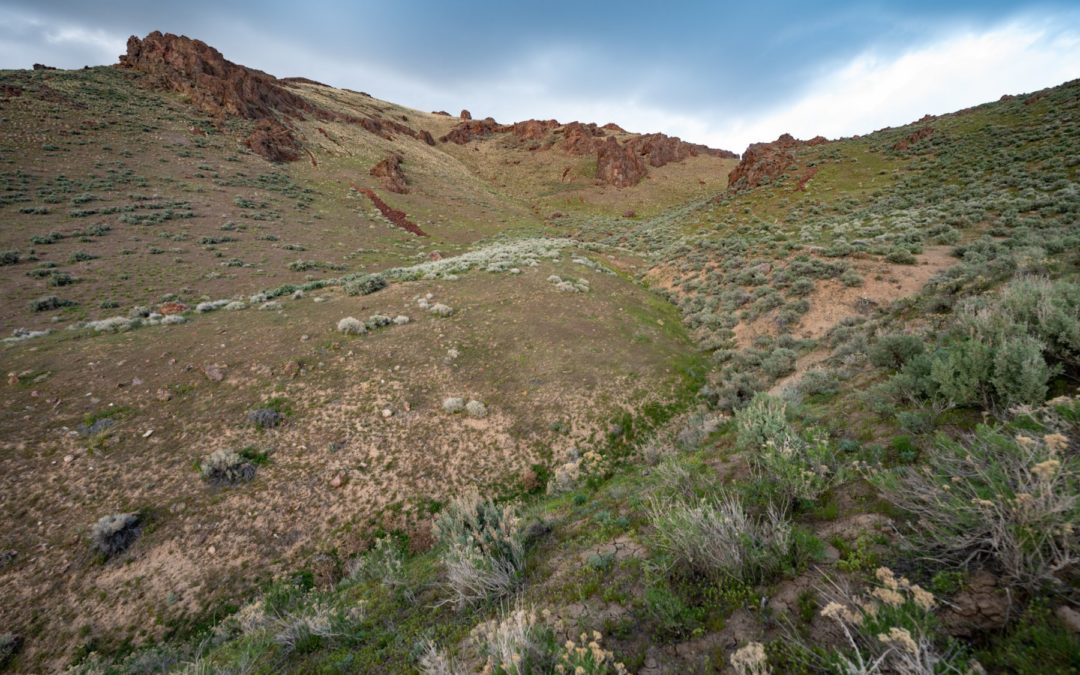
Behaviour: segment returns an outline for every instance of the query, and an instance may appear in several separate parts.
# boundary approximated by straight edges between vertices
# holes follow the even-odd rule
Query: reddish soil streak
[[[359,187],[354,184],[351,184],[354,189],[367,196],[386,218],[398,227],[419,236],[427,237],[430,236],[414,223],[408,220],[406,214],[402,211],[394,209],[388,205],[371,189]]]

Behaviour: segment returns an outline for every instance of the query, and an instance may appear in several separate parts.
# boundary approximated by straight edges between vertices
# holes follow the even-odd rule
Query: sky
[[[227,59],[281,76],[302,76],[422,110],[471,111],[474,117],[491,116],[504,123],[533,118],[620,124],[632,132],[663,132],[739,153],[751,142],[772,140],[785,131],[801,138],[851,136],[1049,86],[1080,77],[1080,2],[1009,2],[994,0],[825,1],[679,2],[594,2],[551,0],[541,3],[382,0],[378,1],[230,2],[223,0],[187,0],[183,3],[69,0],[0,0],[0,68],[27,68],[38,62],[63,68],[116,63],[128,37],[158,30],[196,37],[219,49]]]

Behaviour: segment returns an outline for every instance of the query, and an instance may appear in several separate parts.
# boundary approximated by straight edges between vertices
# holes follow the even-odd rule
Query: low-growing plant
[[[203,460],[200,464],[200,471],[203,478],[214,485],[235,485],[253,480],[256,473],[256,466],[238,453],[231,450],[222,449],[214,452]]]
[[[344,289],[347,295],[353,296],[358,295],[368,295],[387,287],[387,282],[386,278],[379,274],[367,274],[353,279],[347,279],[344,285]]]
[[[141,516],[137,513],[121,513],[104,516],[95,523],[91,530],[91,538],[95,549],[106,558],[110,558],[124,552],[134,543],[141,533]]]
[[[446,586],[459,606],[506,597],[517,588],[520,583],[525,564],[525,552],[519,517],[514,509],[508,506],[497,506],[489,499],[481,498],[477,492],[471,492],[459,496],[451,501],[435,522],[439,543],[444,547],[441,556],[447,575]]]
[[[1010,582],[1031,589],[1062,586],[1058,575],[1076,562],[1080,549],[1075,530],[1080,518],[1080,459],[1065,452],[1069,439],[1060,434],[1010,436],[981,425],[969,439],[961,442],[939,437],[933,452],[927,452],[925,468],[905,468],[872,476],[885,498],[915,520],[904,538],[914,556],[944,566],[963,566],[979,561],[995,566]]]
[[[49,296],[45,296],[35,299],[30,304],[31,311],[37,312],[50,311],[61,308],[76,305],[76,302],[66,299],[62,299],[54,295]]]
[[[656,549],[670,557],[674,570],[691,577],[719,581],[724,580],[741,583],[760,583],[776,576],[789,560],[792,546],[792,526],[783,513],[771,506],[764,517],[754,517],[747,513],[741,501],[734,495],[723,494],[692,503],[679,499],[652,499],[646,509],[653,532],[653,544]]]
[[[763,446],[771,440],[776,440],[791,434],[791,429],[786,420],[786,404],[782,400],[764,393],[759,393],[754,395],[749,404],[737,411],[734,418],[737,436],[736,443],[740,449],[753,450]]]

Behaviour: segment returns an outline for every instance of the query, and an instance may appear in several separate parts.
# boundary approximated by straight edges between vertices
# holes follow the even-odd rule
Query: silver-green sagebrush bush
[[[104,516],[95,523],[91,531],[92,542],[96,550],[107,558],[115,556],[127,550],[138,538],[141,533],[141,519],[138,513],[118,513]]]
[[[441,559],[446,571],[446,588],[459,606],[506,597],[520,585],[525,564],[525,551],[519,516],[511,506],[498,506],[474,491],[454,498],[439,516],[435,528],[442,549]]]
[[[256,466],[234,451],[222,449],[214,452],[201,462],[200,471],[203,478],[213,485],[235,485],[248,482],[254,479],[256,472]]]
[[[981,427],[969,438],[960,442],[940,436],[924,467],[904,467],[891,472],[873,474],[871,478],[886,499],[911,517],[911,526],[903,532],[911,555],[940,565],[963,566],[976,561],[993,566],[1012,583],[1033,590],[1043,587],[1062,587],[1061,573],[1077,563],[1080,551],[1080,460],[1070,448],[1070,438],[1060,433],[1007,435],[987,427]]]

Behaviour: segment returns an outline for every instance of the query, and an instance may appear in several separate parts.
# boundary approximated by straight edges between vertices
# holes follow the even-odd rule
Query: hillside
[[[234,64],[202,42],[157,33],[131,40],[119,65],[73,70],[0,71],[0,215],[4,386],[0,473],[0,663],[17,672],[481,672],[616,671],[615,660],[633,672],[795,672],[852,672],[859,659],[891,672],[1075,672],[1080,651],[1076,560],[1080,547],[1080,278],[1080,80],[856,138],[754,144],[740,157],[658,134],[631,134],[612,122],[513,122],[418,111],[302,78],[281,79]]]

